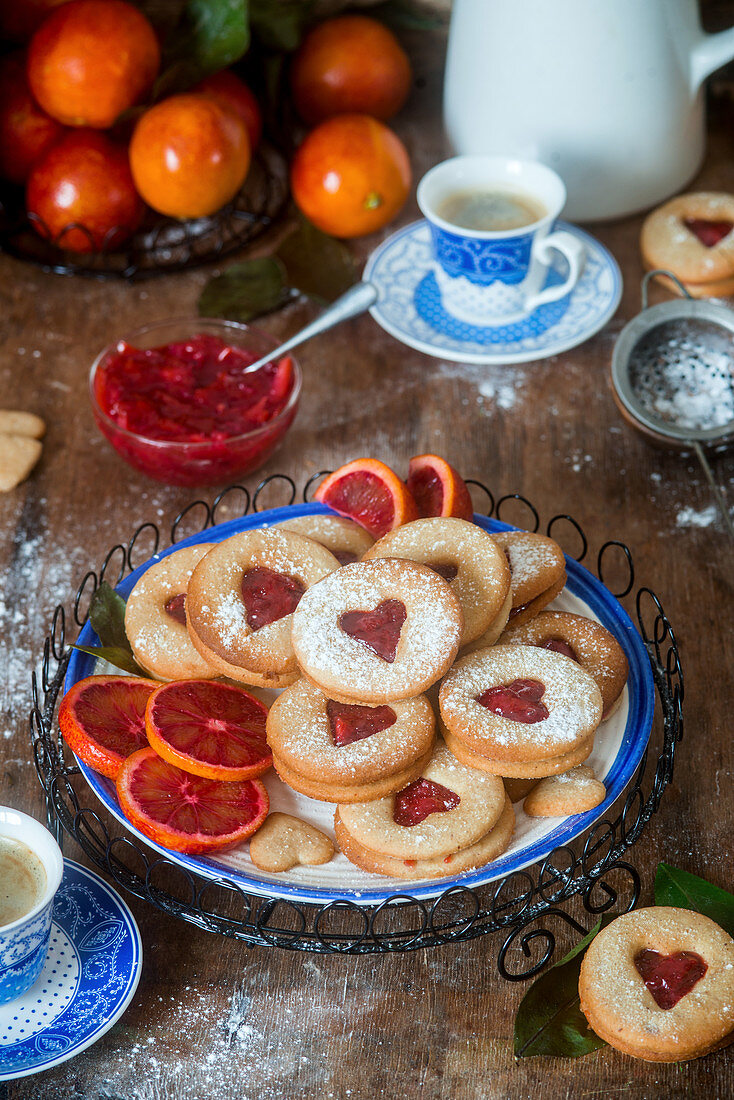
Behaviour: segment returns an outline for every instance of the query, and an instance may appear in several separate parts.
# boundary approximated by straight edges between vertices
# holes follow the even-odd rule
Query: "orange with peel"
[[[407,481],[407,485],[416,502],[420,517],[453,517],[472,521],[474,512],[470,493],[463,479],[447,461],[439,456],[431,454],[427,454],[414,457],[410,460]]]
[[[65,741],[78,758],[96,771],[115,780],[127,756],[147,745],[145,727],[145,710],[148,699],[157,686],[155,681],[137,677],[100,675],[88,677],[77,682],[64,696],[59,707],[58,722]]]
[[[385,464],[376,459],[360,458],[344,465],[325,478],[314,493],[314,498],[330,507],[339,514],[355,521],[365,528],[376,539],[404,523],[419,518],[418,508],[406,484]]]

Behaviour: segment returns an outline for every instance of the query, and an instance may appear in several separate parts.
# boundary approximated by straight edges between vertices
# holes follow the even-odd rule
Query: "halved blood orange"
[[[314,498],[330,507],[339,514],[355,521],[367,530],[377,539],[396,527],[420,517],[416,503],[404,482],[386,465],[378,460],[362,457],[344,465],[325,478],[314,494]]]
[[[130,754],[147,745],[145,726],[145,710],[148,699],[158,686],[158,681],[125,676],[97,675],[78,681],[64,696],[59,707],[58,722],[66,743],[81,760],[95,770],[112,779],[116,778],[125,760]]]
[[[426,454],[414,457],[410,460],[407,485],[416,502],[421,517],[453,517],[473,521],[473,506],[469,491],[463,479],[453,467],[441,457],[431,454]]]
[[[145,715],[145,725],[149,744],[161,758],[191,774],[218,780],[241,780],[254,778],[264,773],[272,764],[272,754],[267,744],[265,728],[268,708],[252,694],[239,687],[209,680],[193,680],[171,681],[159,686],[148,699]]]
[[[117,778],[117,793],[121,808],[133,826],[150,839],[168,849],[189,854],[205,853],[234,847],[253,834],[264,821],[269,809],[269,797],[261,780],[219,781],[192,775],[160,758],[151,747],[134,752],[125,762]]]

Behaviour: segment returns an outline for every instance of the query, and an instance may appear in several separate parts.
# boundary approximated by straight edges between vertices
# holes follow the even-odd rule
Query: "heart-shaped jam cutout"
[[[712,248],[727,236],[734,226],[732,222],[725,220],[714,220],[694,218],[686,218],[683,223],[689,231],[695,235],[706,248]]]
[[[395,599],[382,601],[373,611],[345,611],[339,618],[339,627],[349,636],[359,641],[387,663],[394,663],[401,631],[407,616],[406,608],[402,601]]]
[[[372,707],[364,705],[346,704],[328,699],[326,708],[332,739],[335,745],[339,747],[345,746],[366,738],[387,729],[396,722],[396,715],[392,708],[386,705]]]
[[[458,567],[456,564],[447,562],[448,563],[440,563],[432,564],[430,568],[448,582],[450,582],[458,575]]]
[[[634,964],[645,985],[660,1008],[666,1010],[671,1009],[683,997],[690,992],[695,985],[706,973],[708,966],[701,956],[694,952],[680,951],[666,956],[650,949],[645,949],[635,957]]]
[[[480,704],[498,716],[527,724],[533,724],[547,719],[550,715],[547,707],[540,701],[545,691],[545,685],[535,679],[517,679],[508,684],[487,689],[475,700]]]
[[[336,549],[331,551],[341,565],[351,564],[359,560],[358,555],[352,551],[344,549]]]
[[[185,626],[186,624],[185,606],[186,600],[186,593],[179,593],[170,597],[164,606],[164,610],[168,616],[178,623]]]
[[[242,600],[245,606],[247,623],[252,630],[256,630],[289,615],[294,611],[305,591],[304,585],[294,577],[274,571],[266,567],[254,567],[243,574],[241,585]]]
[[[556,637],[552,637],[539,644],[538,647],[562,654],[570,658],[578,663],[578,657],[570,644],[562,638]]]
[[[460,804],[460,796],[443,785],[424,778],[419,778],[401,791],[395,796],[393,818],[398,826],[409,827],[419,824],[432,813],[447,812]]]

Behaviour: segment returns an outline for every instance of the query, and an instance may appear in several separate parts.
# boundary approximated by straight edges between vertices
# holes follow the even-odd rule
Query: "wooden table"
[[[640,217],[592,230],[615,253],[623,271],[626,292],[617,315],[598,336],[575,350],[543,362],[513,367],[471,367],[426,357],[393,341],[366,315],[302,348],[305,393],[296,426],[261,475],[283,470],[302,484],[311,473],[363,454],[376,455],[404,472],[410,455],[434,450],[499,495],[518,491],[539,504],[542,522],[565,511],[580,520],[594,549],[612,536],[633,549],[639,584],[651,584],[659,594],[678,637],[685,675],[687,728],[672,785],[631,857],[643,877],[643,902],[651,901],[654,870],[660,858],[732,887],[732,638],[726,604],[731,598],[731,543],[717,520],[706,484],[693,459],[650,446],[621,422],[610,393],[609,362],[616,335],[638,309],[641,268],[637,245]],[[130,898],[146,948],[140,987],[124,1018],[96,1045],[54,1071],[0,1086],[0,1100],[89,1098],[113,1100],[352,1098],[403,1096],[457,1100],[510,1097],[724,1097],[734,1095],[731,1052],[679,1067],[640,1063],[607,1048],[578,1061],[512,1060],[512,1023],[524,986],[502,982],[496,970],[497,937],[396,956],[336,957],[254,948],[203,932]],[[49,422],[43,459],[27,483],[0,498],[0,619],[4,651],[0,684],[0,801],[42,816],[44,805],[29,753],[30,678],[57,602],[67,602],[88,568],[100,565],[109,547],[150,518],[165,527],[192,494],[138,477],[115,455],[93,426],[86,393],[88,365],[108,340],[143,323],[193,312],[209,272],[200,270],[134,285],[58,277],[4,257],[0,262],[3,313],[0,406],[31,409]],[[417,34],[413,50],[421,82],[396,126],[409,147],[416,178],[445,155],[439,125],[442,41]],[[731,131],[724,116],[712,129],[709,158],[696,187],[734,189]],[[276,336],[291,334],[317,313],[313,304],[300,301],[261,323]],[[732,456],[719,455],[713,465],[721,490],[731,491]],[[378,240],[355,242],[355,252],[364,259]],[[399,223],[418,215],[411,200]],[[569,933],[560,930],[560,948],[570,945]],[[81,858],[71,840],[67,852]]]

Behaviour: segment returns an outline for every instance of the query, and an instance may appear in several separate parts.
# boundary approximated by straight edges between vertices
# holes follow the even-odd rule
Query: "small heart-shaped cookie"
[[[296,866],[308,866],[324,864],[331,860],[335,851],[334,845],[327,835],[317,828],[292,815],[280,812],[271,812],[250,842],[250,857],[257,868],[270,872],[280,872],[289,870]]]
[[[343,632],[366,646],[387,663],[394,663],[402,627],[407,617],[405,605],[401,600],[395,599],[383,600],[373,611],[346,611],[339,618],[339,625]]]
[[[0,432],[0,491],[11,491],[27,477],[41,456],[42,446],[38,440],[29,436]]]

